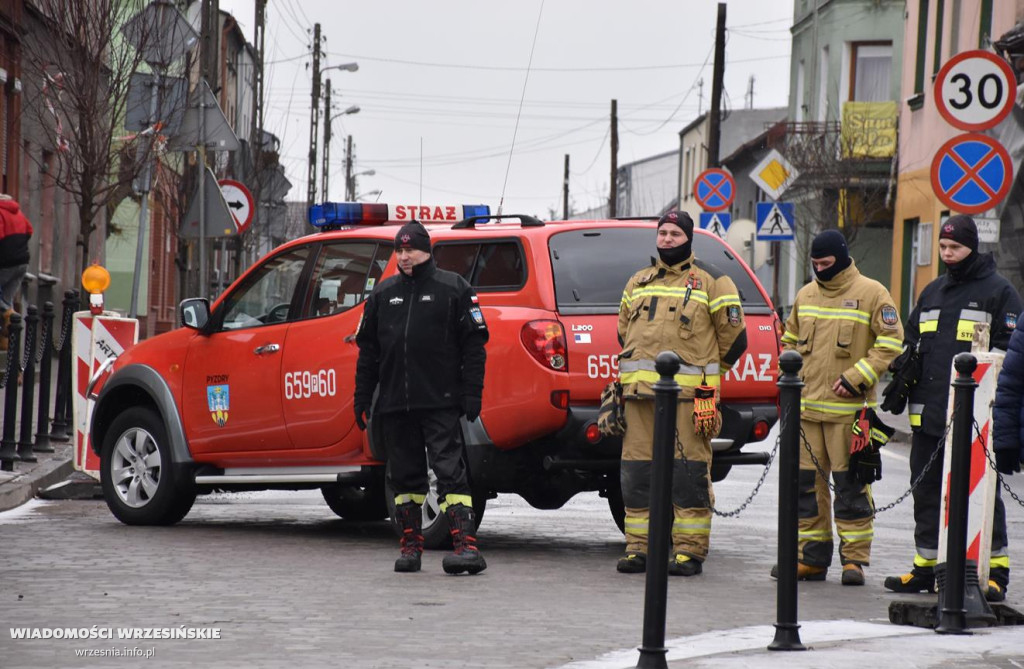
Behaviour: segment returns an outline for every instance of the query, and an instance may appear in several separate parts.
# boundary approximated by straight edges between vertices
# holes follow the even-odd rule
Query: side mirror
[[[181,302],[179,306],[179,317],[181,325],[185,327],[201,331],[206,327],[210,319],[210,304],[208,298],[189,298]]]

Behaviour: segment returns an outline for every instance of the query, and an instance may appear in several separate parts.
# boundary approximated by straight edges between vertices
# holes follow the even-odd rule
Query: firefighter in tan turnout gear
[[[798,351],[803,357],[802,377],[801,426],[811,453],[803,443],[800,447],[798,580],[824,580],[833,555],[832,502],[829,487],[811,457],[812,452],[825,476],[831,473],[837,495],[834,502],[835,522],[840,540],[839,552],[843,568],[842,585],[864,585],[863,567],[869,565],[873,528],[873,502],[869,485],[861,483],[856,475],[848,476],[853,423],[862,406],[875,407],[875,383],[902,349],[903,331],[893,299],[883,285],[860,274],[839,231],[830,229],[817,235],[811,245],[811,258],[816,280],[802,287],[797,296],[782,339],[784,349]]]
[[[618,333],[623,349],[618,362],[625,406],[626,431],[622,441],[621,486],[625,509],[626,554],[617,563],[618,572],[638,573],[646,570],[654,418],[653,383],[659,379],[654,360],[659,352],[673,350],[683,362],[676,379],[682,389],[676,425],[677,436],[672,489],[674,520],[672,528],[673,550],[668,573],[685,576],[700,574],[709,549],[713,493],[710,476],[711,440],[722,426],[718,408],[720,377],[733,365],[748,346],[740,298],[732,280],[714,266],[697,261],[692,252],[693,222],[689,214],[673,211],[660,218],[657,230],[657,260],[631,277],[624,290],[619,314]]]

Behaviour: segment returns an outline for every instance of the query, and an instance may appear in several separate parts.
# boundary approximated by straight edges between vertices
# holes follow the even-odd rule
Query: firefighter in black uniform
[[[376,387],[381,387],[373,410],[380,415],[388,459],[388,481],[395,494],[396,519],[403,529],[400,557],[395,562],[395,572],[419,572],[423,547],[421,508],[428,491],[427,463],[436,475],[440,507],[447,517],[455,551],[443,559],[444,572],[477,574],[487,566],[476,546],[476,520],[458,435],[460,414],[472,422],[480,415],[488,332],[477,298],[469,284],[458,274],[438,269],[432,257],[429,233],[415,220],[400,229],[394,243],[400,273],[381,282],[367,300],[356,340],[359,347],[354,404],[357,425],[364,430]]]
[[[911,481],[916,481],[927,465],[927,472],[913,493],[916,553],[911,573],[886,578],[884,585],[889,590],[901,593],[935,591],[934,568],[937,562],[943,453],[938,453],[930,466],[933,454],[945,446],[940,442],[946,430],[952,361],[956,354],[970,351],[975,323],[989,323],[991,348],[1005,351],[1021,310],[1021,297],[1007,279],[997,273],[992,255],[979,253],[977,228],[972,218],[963,214],[953,216],[940,228],[939,255],[949,271],[926,286],[906,323],[905,346],[917,347],[921,360],[921,377],[909,394],[908,407],[913,436],[910,459]],[[1009,578],[1005,508],[997,493],[993,530],[987,598],[993,601],[1004,600]]]

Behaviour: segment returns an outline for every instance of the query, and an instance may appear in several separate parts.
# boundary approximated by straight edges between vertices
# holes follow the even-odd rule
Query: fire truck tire
[[[345,520],[361,522],[378,521],[388,517],[388,506],[385,500],[383,477],[383,470],[379,476],[375,474],[373,480],[364,486],[357,485],[333,484],[323,486],[321,490],[324,500],[333,512]]]
[[[181,470],[173,466],[169,442],[163,422],[155,410],[147,407],[132,407],[117,415],[106,434],[101,452],[101,484],[105,500],[113,515],[127,525],[173,525],[186,516],[195,501],[196,491],[189,481],[182,479]]]
[[[428,469],[429,488],[426,499],[423,505],[423,528],[424,544],[427,549],[436,549],[443,550],[450,549],[452,545],[447,520],[440,510],[436,484],[436,477],[432,469]],[[397,536],[402,537],[402,528],[394,521],[395,515],[395,495],[389,484],[385,483],[385,497],[392,528]],[[473,505],[478,529],[486,508],[487,498],[484,494],[473,494]]]

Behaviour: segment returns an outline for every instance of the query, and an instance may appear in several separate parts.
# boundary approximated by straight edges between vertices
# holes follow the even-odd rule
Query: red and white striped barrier
[[[999,352],[974,353],[979,364],[972,377],[978,384],[974,398],[974,418],[980,428],[980,438],[972,426],[972,439],[968,524],[966,560],[975,560],[978,567],[979,582],[984,590],[988,582],[989,566],[997,474],[988,464],[984,448],[991,450],[992,412],[998,375],[1001,369],[1005,353]],[[941,518],[938,557],[938,563],[947,562],[946,554],[949,517],[948,491],[950,483],[950,466],[952,454],[952,429],[946,439],[943,465]],[[953,416],[954,393],[951,392],[947,416]],[[950,378],[954,380],[956,373],[954,368]]]
[[[120,317],[111,311],[95,316],[88,310],[74,313],[72,331],[72,371],[74,443],[74,466],[76,470],[84,472],[99,480],[99,459],[91,449],[89,441],[89,429],[94,402],[87,397],[86,393],[90,379],[106,360],[117,357],[138,341],[138,320]]]

